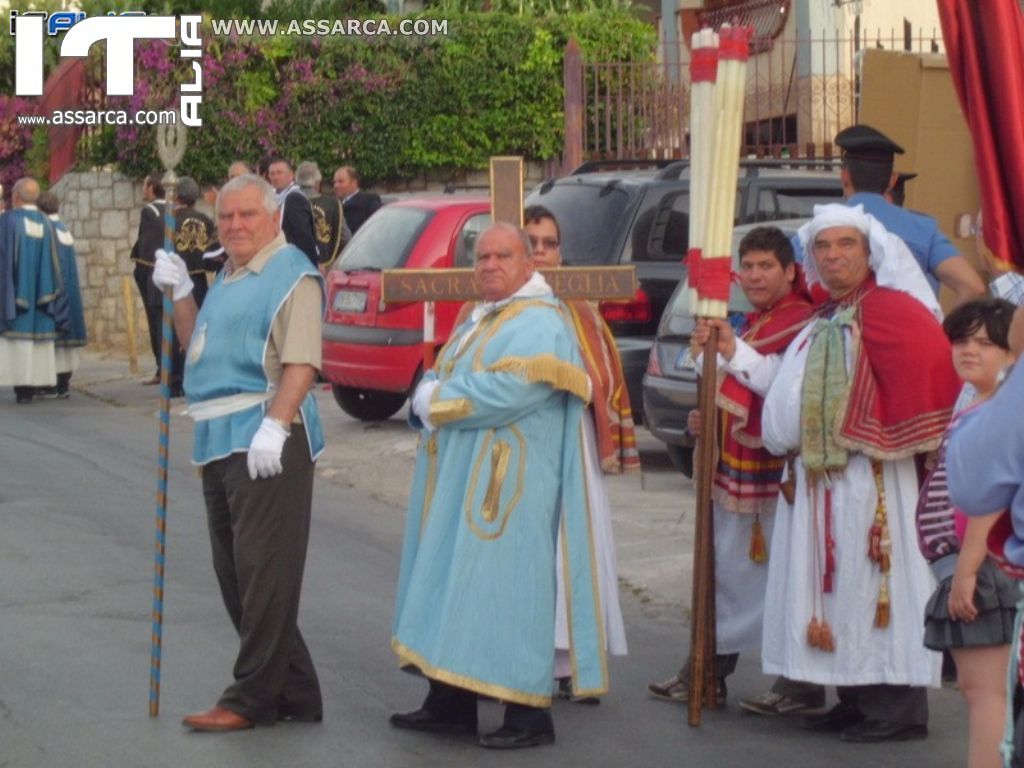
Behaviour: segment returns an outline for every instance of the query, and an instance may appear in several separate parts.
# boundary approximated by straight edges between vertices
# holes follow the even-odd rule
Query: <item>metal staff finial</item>
[[[169,447],[171,348],[173,341],[173,305],[171,289],[166,289],[163,294],[160,387],[160,410],[156,504],[156,523],[149,708],[150,717],[156,717],[159,713],[160,680],[162,645],[163,608],[166,537]],[[170,125],[158,126],[156,134],[157,151],[166,171],[162,181],[165,190],[164,249],[169,252],[174,251],[174,234],[175,222],[173,208],[177,179],[174,170],[184,157],[186,142],[186,129],[180,122]]]

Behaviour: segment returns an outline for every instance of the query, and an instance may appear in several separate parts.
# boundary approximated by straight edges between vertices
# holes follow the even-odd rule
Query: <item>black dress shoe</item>
[[[553,730],[541,730],[517,728],[504,725],[497,731],[482,735],[479,740],[480,746],[491,749],[516,749],[547,745],[555,743],[555,735]]]
[[[844,702],[840,702],[824,713],[806,716],[802,724],[804,729],[812,731],[827,732],[841,732],[864,721],[864,716],[856,706]]]
[[[423,708],[410,712],[392,714],[389,719],[390,724],[394,727],[402,729],[426,732],[462,734],[475,734],[477,730],[476,717],[463,717],[459,718],[439,716]]]
[[[841,732],[840,737],[842,741],[859,743],[873,743],[922,739],[927,738],[928,733],[927,726],[923,724],[912,724],[881,720],[865,720],[858,724],[847,727]]]
[[[323,715],[322,711],[303,712],[298,710],[294,711],[284,708],[278,710],[278,721],[287,722],[314,723],[320,723],[323,719]]]

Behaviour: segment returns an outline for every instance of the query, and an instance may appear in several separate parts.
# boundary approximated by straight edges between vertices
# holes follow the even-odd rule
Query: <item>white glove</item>
[[[420,383],[414,393],[411,402],[411,406],[415,415],[418,416],[425,428],[429,431],[433,431],[435,428],[429,419],[429,408],[431,399],[435,390],[441,383],[435,379]]]
[[[284,444],[290,433],[286,430],[275,420],[269,417],[265,417],[251,442],[247,457],[247,465],[249,473],[251,479],[267,478],[280,474],[283,470],[281,459]]]
[[[157,249],[155,253],[155,262],[152,277],[153,283],[162,291],[171,288],[173,301],[178,301],[190,295],[193,290],[193,282],[188,273],[187,267],[183,259],[173,251],[168,253],[163,249]]]

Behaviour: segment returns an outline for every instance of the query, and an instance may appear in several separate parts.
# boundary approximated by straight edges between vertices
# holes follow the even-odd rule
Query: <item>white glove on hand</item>
[[[411,401],[411,405],[413,412],[421,421],[425,428],[429,431],[436,429],[429,419],[429,408],[431,399],[435,390],[441,383],[435,379],[429,381],[421,382],[414,393]]]
[[[193,282],[188,273],[187,267],[183,259],[173,251],[168,253],[163,249],[157,249],[155,253],[155,263],[152,278],[153,283],[162,291],[171,288],[173,301],[178,301],[190,295],[193,290]]]
[[[249,473],[251,479],[268,478],[280,474],[283,470],[281,459],[284,444],[290,433],[283,428],[278,422],[269,417],[265,417],[251,442],[247,456],[247,465]]]

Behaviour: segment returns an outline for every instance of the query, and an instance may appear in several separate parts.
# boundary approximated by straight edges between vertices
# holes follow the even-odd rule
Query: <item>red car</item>
[[[383,304],[380,300],[380,270],[405,268],[409,269],[471,267],[475,237],[492,222],[488,197],[440,195],[402,200],[382,207],[357,232],[326,279],[328,306],[323,329],[323,376],[331,382],[335,399],[344,411],[355,418],[370,421],[387,419],[400,409],[417,382],[423,367],[423,303]],[[435,334],[438,348],[447,340],[462,302],[440,302],[436,304]]]

